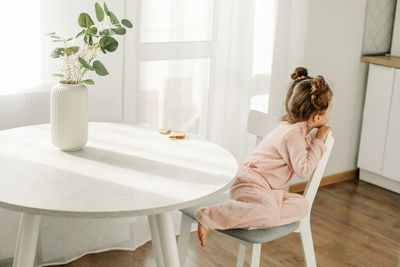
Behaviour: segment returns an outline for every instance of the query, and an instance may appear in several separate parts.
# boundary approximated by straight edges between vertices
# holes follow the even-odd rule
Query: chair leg
[[[261,249],[261,244],[252,244],[252,248],[251,257],[250,267],[259,267],[260,263]]]
[[[180,232],[178,242],[178,250],[180,262],[180,266],[183,267],[185,266],[185,262],[187,254],[187,250],[189,243],[190,236],[192,223],[194,222],[192,218],[189,217],[182,213],[181,222]]]
[[[300,223],[300,234],[303,247],[304,254],[306,265],[308,267],[317,267],[316,262],[313,243],[311,231],[309,218],[304,218]]]
[[[243,267],[244,265],[246,249],[246,246],[240,243],[239,244],[239,248],[237,260],[237,267]]]

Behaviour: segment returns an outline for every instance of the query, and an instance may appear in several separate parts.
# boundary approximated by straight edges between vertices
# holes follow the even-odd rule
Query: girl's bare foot
[[[201,242],[201,246],[204,247],[205,247],[205,242],[207,237],[209,233],[209,230],[208,230],[201,225],[202,224],[198,223],[198,237]]]

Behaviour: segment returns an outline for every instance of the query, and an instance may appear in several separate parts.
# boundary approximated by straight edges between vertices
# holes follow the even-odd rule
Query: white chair
[[[308,201],[310,205],[310,209],[308,213],[302,220],[290,224],[262,229],[250,230],[235,229],[222,231],[220,230],[215,231],[231,238],[239,243],[239,250],[238,254],[237,267],[243,266],[247,247],[251,248],[251,267],[258,267],[260,260],[261,244],[267,242],[283,237],[293,232],[300,233],[306,265],[309,267],[316,266],[315,256],[310,225],[310,218],[311,208],[327,163],[334,143],[334,139],[330,131],[325,141],[327,150],[319,162],[311,178],[307,184],[303,195]],[[229,199],[229,193],[225,192],[224,194],[208,202],[181,210],[182,214],[182,218],[178,246],[180,261],[182,267],[184,266],[186,257],[192,223],[197,223],[194,214],[198,208],[207,206],[222,202]],[[256,144],[277,125],[278,121],[276,117],[256,111],[250,110],[248,120],[248,132],[257,136]]]

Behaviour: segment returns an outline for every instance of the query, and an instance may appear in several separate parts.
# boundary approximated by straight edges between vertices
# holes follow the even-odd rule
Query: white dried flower
[[[60,70],[64,75],[65,80],[68,82],[73,82],[77,81],[80,73],[81,64],[79,63],[77,55],[71,55],[69,56],[65,55],[60,57],[61,60],[58,63],[58,67]]]
[[[61,56],[57,66],[63,75],[67,83],[74,83],[78,81],[79,81],[80,76],[84,70],[81,66],[80,62],[78,61],[78,57],[84,58],[83,59],[87,62],[89,62],[90,56],[88,55],[92,54],[94,49],[87,47],[83,47],[85,48],[78,50],[80,51],[76,54],[70,55],[69,56],[65,55]]]

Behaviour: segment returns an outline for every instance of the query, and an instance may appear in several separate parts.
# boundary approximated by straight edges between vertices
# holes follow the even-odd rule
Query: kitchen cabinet
[[[400,92],[400,58],[391,56],[381,56],[379,57],[364,57],[363,60],[371,63],[369,69],[367,86],[363,116],[358,162],[358,166],[360,169],[360,179],[385,188],[395,192],[400,193]]]

